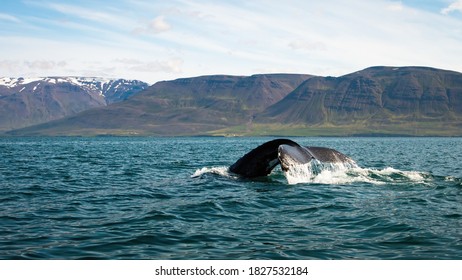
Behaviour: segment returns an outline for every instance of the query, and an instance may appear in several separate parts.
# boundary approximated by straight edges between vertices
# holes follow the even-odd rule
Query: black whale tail
[[[291,140],[287,139],[277,139],[265,143],[259,146],[248,153],[234,163],[234,164],[229,167],[229,171],[247,178],[252,178],[264,176],[270,174],[273,169],[279,164],[278,153],[278,147],[281,145],[286,145],[296,147],[301,147],[297,143]]]
[[[304,147],[289,139],[276,139],[262,144],[245,155],[229,167],[229,171],[242,177],[251,178],[259,177],[268,175],[279,164],[281,164],[283,171],[287,171],[295,165],[305,164],[310,162],[313,159],[326,163],[344,162],[349,163],[352,165],[356,163],[353,160],[341,153],[333,149],[321,147]]]

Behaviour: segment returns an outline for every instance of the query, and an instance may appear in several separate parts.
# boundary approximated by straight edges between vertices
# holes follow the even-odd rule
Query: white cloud
[[[148,22],[148,23],[141,27],[139,27],[133,30],[133,33],[138,34],[149,33],[153,33],[155,34],[165,32],[171,30],[171,25],[167,22],[166,21],[164,16],[159,16]]]
[[[0,77],[6,77],[4,76],[11,77],[16,77],[18,72],[19,72],[22,67],[21,68],[21,64],[19,61],[11,60],[0,60],[0,70],[1,68],[2,72],[0,72]]]
[[[148,62],[143,61],[133,60],[124,60],[130,65],[129,68],[131,70],[141,72],[147,72],[151,73],[156,72],[173,73],[177,74],[182,73],[183,59],[179,58],[172,58],[167,60],[146,61]]]
[[[447,7],[441,10],[441,13],[446,15],[452,12],[453,12],[457,11],[462,12],[462,0],[459,0],[452,3]]]
[[[404,10],[405,8],[403,4],[401,3],[403,2],[393,2],[389,4],[387,8],[388,10],[393,11],[400,12]]]
[[[151,31],[155,33],[158,33],[167,31],[171,29],[171,26],[166,22],[164,17],[162,16],[158,16],[149,23],[148,27],[148,31]]]
[[[43,76],[48,75],[51,73],[56,73],[62,71],[67,65],[66,61],[46,60],[0,60],[0,70],[1,68],[0,76],[9,76],[13,77],[28,76]]]
[[[8,21],[17,23],[21,22],[18,18],[12,15],[7,14],[3,13],[0,13],[0,20],[3,21]]]
[[[68,64],[64,61],[60,61],[42,60],[35,60],[33,61],[25,61],[24,64],[29,68],[35,70],[49,70],[57,68],[62,68],[66,66]]]
[[[289,47],[295,50],[301,50],[299,49],[311,51],[325,50],[327,49],[326,45],[322,42],[318,41],[300,40],[295,40],[288,43]]]
[[[142,63],[143,62],[137,59],[131,58],[118,58],[113,61],[116,63],[117,63],[121,64],[125,66],[137,65]]]
[[[74,5],[63,4],[53,3],[49,3],[48,6],[49,8],[64,14],[80,18],[97,22],[106,23],[111,24],[109,23],[114,23],[118,21],[113,14],[101,12],[94,9],[89,9]]]
[[[123,0],[127,12],[112,12],[122,8],[119,1],[114,1],[110,7],[103,7],[98,1],[90,7],[85,1],[80,4],[50,6],[50,2],[28,5],[47,11],[53,15],[36,13],[32,16],[16,14],[24,24],[16,30],[0,30],[0,51],[6,59],[36,61],[28,66],[30,70],[49,67],[48,73],[61,71],[62,75],[94,72],[122,78],[135,78],[151,82],[158,80],[217,73],[241,75],[253,74],[257,71],[295,72],[323,75],[341,75],[373,65],[422,65],[454,70],[462,72],[462,23],[460,18],[409,6],[403,1],[378,0],[374,1],[354,0],[304,1],[290,0],[286,2],[261,0],[249,1],[240,0],[223,2],[182,0],[168,1],[149,1]],[[66,67],[47,65],[46,61],[66,61]],[[447,14],[456,9],[461,0],[448,6]],[[0,68],[0,75],[12,75],[4,68]]]

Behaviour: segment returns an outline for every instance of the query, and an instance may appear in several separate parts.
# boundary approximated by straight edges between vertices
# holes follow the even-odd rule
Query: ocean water
[[[336,149],[354,159],[359,167],[319,169],[311,175],[301,171],[288,179],[279,168],[269,176],[255,180],[243,179],[227,172],[227,167],[250,150],[273,138],[143,138],[97,137],[93,138],[0,138],[0,259],[462,259],[462,138],[290,138],[303,145],[322,146]]]

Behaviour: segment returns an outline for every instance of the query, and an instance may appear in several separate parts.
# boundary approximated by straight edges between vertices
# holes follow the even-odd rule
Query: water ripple
[[[458,161],[462,156],[462,138],[301,138],[296,141],[305,145],[333,147],[354,158],[360,167],[338,173],[324,174],[322,179],[289,186],[282,170],[276,170],[269,177],[256,180],[244,180],[227,173],[227,166],[249,150],[262,143],[269,138],[95,138],[0,138],[0,259],[462,259],[462,170]]]

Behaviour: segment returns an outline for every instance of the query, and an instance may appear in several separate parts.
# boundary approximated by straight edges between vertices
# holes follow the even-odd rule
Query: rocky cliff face
[[[92,108],[99,107],[124,100],[149,86],[141,81],[113,80],[94,78],[60,77],[48,77],[46,78],[32,78],[26,79],[4,78],[0,78],[0,130],[9,130],[46,122],[75,114]]]

